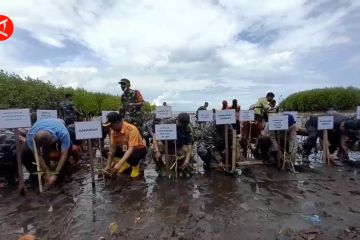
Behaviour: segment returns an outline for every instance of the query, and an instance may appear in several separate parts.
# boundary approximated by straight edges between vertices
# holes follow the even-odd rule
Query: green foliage
[[[360,89],[354,87],[342,88],[336,87],[338,88],[334,88],[314,89],[296,93],[289,96],[283,101],[281,102],[280,107],[286,110],[292,110],[304,112],[321,111],[325,111],[330,109],[341,110],[353,110],[360,105]]]
[[[64,87],[57,88],[49,82],[44,82],[38,79],[27,78],[23,79],[19,76],[15,74],[10,74],[0,70],[0,108],[30,108],[34,110],[39,109],[59,109],[59,104],[65,98],[65,94],[69,93],[73,94],[73,99],[76,109],[88,115],[98,115],[103,110],[117,110],[120,105],[120,97],[102,93],[95,93],[89,92],[83,89],[64,88]]]
[[[149,102],[145,102],[143,107],[142,110],[146,113],[150,113],[156,110],[156,105],[150,104]]]

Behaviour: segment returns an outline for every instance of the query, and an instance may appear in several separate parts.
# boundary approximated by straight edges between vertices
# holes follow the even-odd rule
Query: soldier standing
[[[140,133],[142,133],[141,128],[142,130],[143,120],[143,115],[141,109],[144,104],[144,100],[139,90],[136,90],[130,89],[130,82],[129,80],[124,78],[125,79],[121,79],[119,83],[123,92],[121,96],[121,103],[122,105],[120,109],[120,113],[124,114],[124,120],[129,123],[135,125],[138,129]]]
[[[72,98],[72,94],[69,93],[65,95],[65,99],[61,104],[60,108],[59,115],[65,122],[66,127],[67,126],[70,125],[74,123],[76,119],[76,111]]]

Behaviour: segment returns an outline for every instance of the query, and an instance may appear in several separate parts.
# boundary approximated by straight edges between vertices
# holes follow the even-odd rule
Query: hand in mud
[[[47,173],[46,172],[43,176],[43,180],[46,182],[44,183],[48,183],[50,179],[50,177],[52,176]]]
[[[119,162],[117,163],[113,166],[113,167],[111,171],[111,175],[115,175],[119,170],[121,166],[121,163]]]
[[[189,161],[184,161],[183,165],[181,167],[182,171],[183,170],[189,165]]]
[[[104,173],[108,175],[111,175],[110,169],[112,168],[110,166],[106,166],[103,170]]]
[[[51,175],[47,183],[49,186],[53,186],[56,181],[58,177],[56,175],[52,175],[52,177]]]

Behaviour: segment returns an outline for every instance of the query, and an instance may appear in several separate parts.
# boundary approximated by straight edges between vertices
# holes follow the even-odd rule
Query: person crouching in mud
[[[285,149],[281,149],[278,142],[276,138],[277,134],[276,131],[269,131],[269,122],[267,122],[265,128],[262,132],[262,134],[257,141],[256,146],[254,152],[255,157],[260,158],[266,163],[278,163],[281,159],[283,155],[281,151],[285,151]],[[289,114],[284,114],[288,116],[288,124],[289,128],[286,132],[287,136],[287,147],[286,151],[294,158],[293,161],[295,161],[295,156],[298,147],[297,142],[297,133],[301,131],[298,127],[293,116]],[[284,139],[280,138],[280,143],[282,142],[281,146],[283,146]],[[280,136],[284,134],[280,134]]]
[[[330,112],[316,116],[312,116],[306,123],[305,126],[308,137],[303,144],[303,154],[304,162],[309,163],[308,157],[311,153],[312,149],[317,147],[317,140],[319,137],[322,144],[322,131],[317,130],[318,121],[318,117],[323,116],[334,116],[334,130],[328,130],[329,151],[331,155],[330,158],[333,162],[337,157],[341,160],[345,160],[349,159],[348,153],[348,149],[346,145],[346,139],[353,139],[356,135],[353,134],[354,131],[360,131],[360,120],[350,120],[345,116],[336,112]],[[333,156],[336,150],[338,149],[337,156]]]
[[[21,158],[25,167],[31,174],[29,180],[33,182],[36,179],[34,174],[37,170],[37,166],[32,163],[36,162],[34,154],[36,149],[38,153],[38,157],[40,166],[40,171],[44,173],[43,178],[48,186],[51,187],[57,181],[58,177],[63,178],[71,173],[72,169],[72,166],[69,159],[71,155],[77,162],[79,156],[78,149],[73,146],[70,139],[70,135],[62,120],[60,119],[53,119],[43,119],[36,122],[26,135],[26,141],[21,150]]]
[[[178,164],[180,171],[186,174],[190,171],[189,166],[192,150],[192,137],[191,130],[189,126],[190,118],[189,114],[185,113],[180,113],[175,120],[171,119],[166,120],[162,123],[167,123],[167,124],[176,122],[177,128],[177,136],[176,145],[178,157],[180,157]],[[165,155],[165,142],[156,140],[155,131],[155,124],[161,123],[154,121],[152,129],[153,141],[153,157],[155,161],[158,170],[161,176],[165,176],[166,172],[165,170],[164,161],[162,157]],[[168,141],[168,149],[169,155],[175,155],[175,148],[174,141]]]
[[[129,175],[133,178],[138,177],[140,169],[139,164],[140,160],[145,158],[147,152],[146,147],[141,136],[137,127],[123,120],[123,118],[118,112],[112,112],[107,115],[107,123],[105,123],[105,126],[110,127],[110,149],[108,155],[107,163],[104,172],[112,176],[123,173],[128,169],[132,168],[131,175]]]

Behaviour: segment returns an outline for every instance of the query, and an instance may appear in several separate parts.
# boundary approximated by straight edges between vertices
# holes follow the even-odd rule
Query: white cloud
[[[357,1],[339,1],[273,0],[269,1],[251,0],[193,0],[171,1],[167,0],[109,1],[84,0],[78,1],[66,0],[62,1],[18,0],[18,1],[0,1],[2,12],[11,17],[15,24],[15,32],[11,46],[10,41],[0,46],[0,56],[4,69],[50,81],[57,85],[80,87],[93,91],[104,91],[115,94],[120,94],[117,82],[122,76],[131,79],[133,87],[142,90],[143,94],[156,102],[161,103],[164,99],[175,104],[190,107],[204,98],[209,101],[217,102],[226,97],[242,99],[245,105],[249,105],[269,90],[285,93],[332,82],[321,73],[327,69],[308,68],[313,54],[318,54],[325,50],[353,44],[359,40],[353,33],[360,27],[346,21],[350,17],[360,20],[353,14],[360,10]],[[30,59],[21,59],[23,48],[22,43],[29,40],[15,33],[25,30],[40,46],[70,51],[69,42],[79,45],[101,60],[101,64],[80,54],[58,62],[56,56],[49,55],[46,64],[34,64]],[[299,81],[289,85],[288,80]]]

